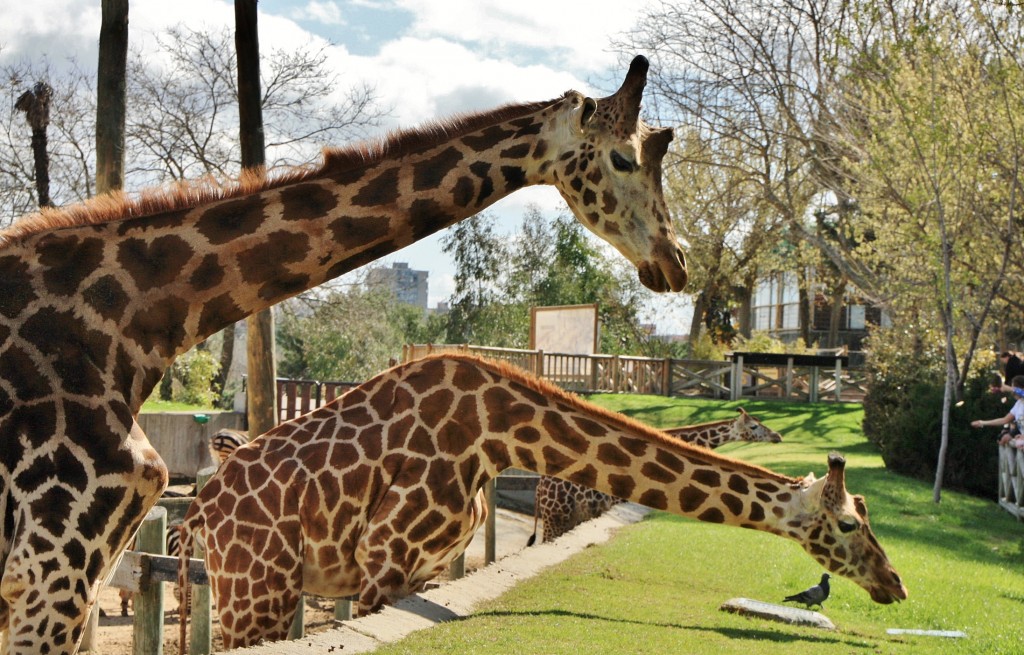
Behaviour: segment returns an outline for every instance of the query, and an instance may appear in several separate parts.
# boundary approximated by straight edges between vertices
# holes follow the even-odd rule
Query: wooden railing
[[[1024,451],[1008,444],[999,446],[998,501],[999,505],[1016,516],[1018,520],[1024,521]]]
[[[277,403],[280,422],[287,421],[307,413],[331,401],[349,389],[358,386],[358,382],[321,381],[301,379],[293,379],[277,378]]]
[[[586,355],[544,352],[540,350],[506,349],[468,345],[426,344],[403,347],[403,362],[434,353],[451,352],[469,353],[510,362],[562,387],[578,393],[631,393],[673,396],[696,396],[737,400],[745,398],[772,398],[796,401],[861,401],[865,393],[865,373],[862,367],[850,367],[844,357],[821,357],[801,355],[773,355],[736,353],[731,360],[692,360],[612,355]]]

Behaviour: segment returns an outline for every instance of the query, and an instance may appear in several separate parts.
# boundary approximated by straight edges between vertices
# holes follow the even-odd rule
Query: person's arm
[[[973,428],[978,428],[988,426],[999,426],[1008,424],[1015,420],[1013,413],[1009,413],[1005,416],[1000,418],[984,420],[975,420],[970,423]]]

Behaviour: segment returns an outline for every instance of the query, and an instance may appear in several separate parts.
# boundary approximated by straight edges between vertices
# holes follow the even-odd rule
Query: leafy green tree
[[[453,256],[456,266],[456,290],[452,297],[447,336],[449,342],[520,348],[528,346],[530,307],[598,303],[600,314],[603,352],[636,354],[649,348],[647,334],[640,328],[636,310],[642,303],[643,291],[632,273],[619,266],[620,258],[613,253],[608,255],[573,217],[563,212],[547,220],[536,207],[530,207],[524,215],[519,231],[510,238],[497,235],[495,218],[485,213],[455,226],[444,239],[442,247]]]
[[[363,381],[383,370],[400,356],[403,344],[407,341],[405,330],[410,322],[410,315],[392,294],[378,290],[367,290],[361,285],[354,285],[347,289],[329,291],[315,297],[305,296],[289,300],[279,306],[276,340],[279,353],[278,372],[283,377],[320,380]]]

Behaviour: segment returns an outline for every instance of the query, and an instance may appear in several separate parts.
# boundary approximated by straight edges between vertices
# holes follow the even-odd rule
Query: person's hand
[[[980,420],[975,420],[970,423],[972,428],[978,428],[982,427],[982,421]]]
[[[996,394],[1001,393],[1002,389],[1002,387],[997,385],[993,385],[989,388],[991,392]]]

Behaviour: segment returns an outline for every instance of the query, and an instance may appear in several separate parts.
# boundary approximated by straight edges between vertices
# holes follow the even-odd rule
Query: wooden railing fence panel
[[[858,402],[864,398],[866,377],[863,368],[847,366],[845,357],[794,355],[754,354],[747,358],[755,361],[744,361],[742,354],[736,354],[734,361],[696,360],[597,354],[591,355],[547,352],[539,350],[508,349],[458,344],[410,344],[403,347],[403,361],[409,361],[431,354],[450,352],[473,354],[510,362],[568,390],[579,393],[632,393],[671,396],[693,396],[738,400],[745,398],[772,399],[811,402],[829,401]]]

